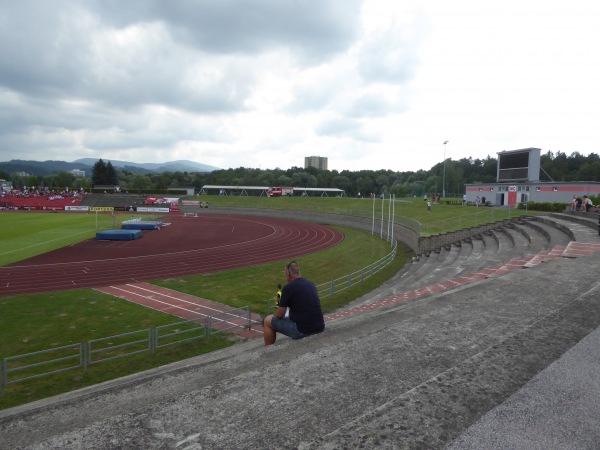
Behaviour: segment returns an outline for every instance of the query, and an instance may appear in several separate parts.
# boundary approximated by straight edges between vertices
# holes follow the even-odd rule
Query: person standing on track
[[[310,281],[302,277],[297,262],[292,261],[285,266],[284,272],[287,282],[283,288],[280,302],[274,314],[266,317],[263,321],[265,346],[275,344],[277,331],[295,340],[324,331],[325,325],[319,297],[316,286]],[[285,317],[287,307],[289,310],[289,317]]]

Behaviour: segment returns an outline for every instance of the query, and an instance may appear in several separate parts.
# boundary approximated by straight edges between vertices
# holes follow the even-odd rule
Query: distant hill
[[[34,176],[44,176],[62,172],[69,172],[74,169],[84,170],[87,177],[90,177],[93,165],[99,160],[95,158],[85,158],[70,162],[49,160],[47,161],[13,160],[5,162],[0,162],[0,170],[9,174],[15,172],[25,172]],[[110,162],[115,168],[141,174],[169,172],[209,172],[220,169],[220,168],[185,160],[181,160],[161,163],[138,163],[105,159],[103,158],[104,162]]]
[[[117,168],[139,168],[150,172],[156,173],[182,171],[180,172],[210,172],[216,170],[220,170],[220,168],[199,163],[187,160],[181,160],[159,163],[137,163],[117,160],[103,159],[106,162],[110,161],[113,166]],[[74,163],[80,163],[92,166],[98,161],[98,159],[90,158],[84,158],[74,161]]]

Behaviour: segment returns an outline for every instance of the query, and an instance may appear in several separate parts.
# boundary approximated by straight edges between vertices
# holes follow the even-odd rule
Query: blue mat
[[[154,230],[162,228],[162,222],[158,221],[130,221],[132,222],[127,221],[122,223],[122,228],[132,230]]]
[[[133,240],[139,238],[142,234],[140,230],[108,230],[96,233],[96,240]]]

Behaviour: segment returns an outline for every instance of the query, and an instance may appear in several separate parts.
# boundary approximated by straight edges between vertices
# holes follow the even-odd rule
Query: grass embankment
[[[291,197],[227,196],[203,196],[194,198],[199,201],[209,202],[210,208],[227,207],[270,209],[285,210],[305,210],[372,218],[379,219],[383,218],[386,223],[391,216],[394,223],[403,223],[406,219],[413,225],[413,220],[420,226],[421,234],[425,236],[466,228],[522,215],[540,213],[512,208],[481,207],[456,205],[432,204],[431,210],[427,210],[427,203],[421,198],[400,198],[391,204],[388,196],[384,200],[378,199],[372,200],[368,198],[308,197],[295,196]],[[460,199],[447,199],[453,200],[460,204]]]

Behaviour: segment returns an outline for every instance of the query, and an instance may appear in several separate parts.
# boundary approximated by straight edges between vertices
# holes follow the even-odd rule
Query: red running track
[[[167,225],[159,230],[144,231],[141,238],[131,241],[100,241],[93,239],[7,266],[0,267],[0,297],[23,294],[82,288],[96,287],[212,272],[249,266],[291,258],[319,251],[334,246],[345,238],[340,231],[324,225],[271,218],[206,215],[195,218],[169,214],[164,220]]]

